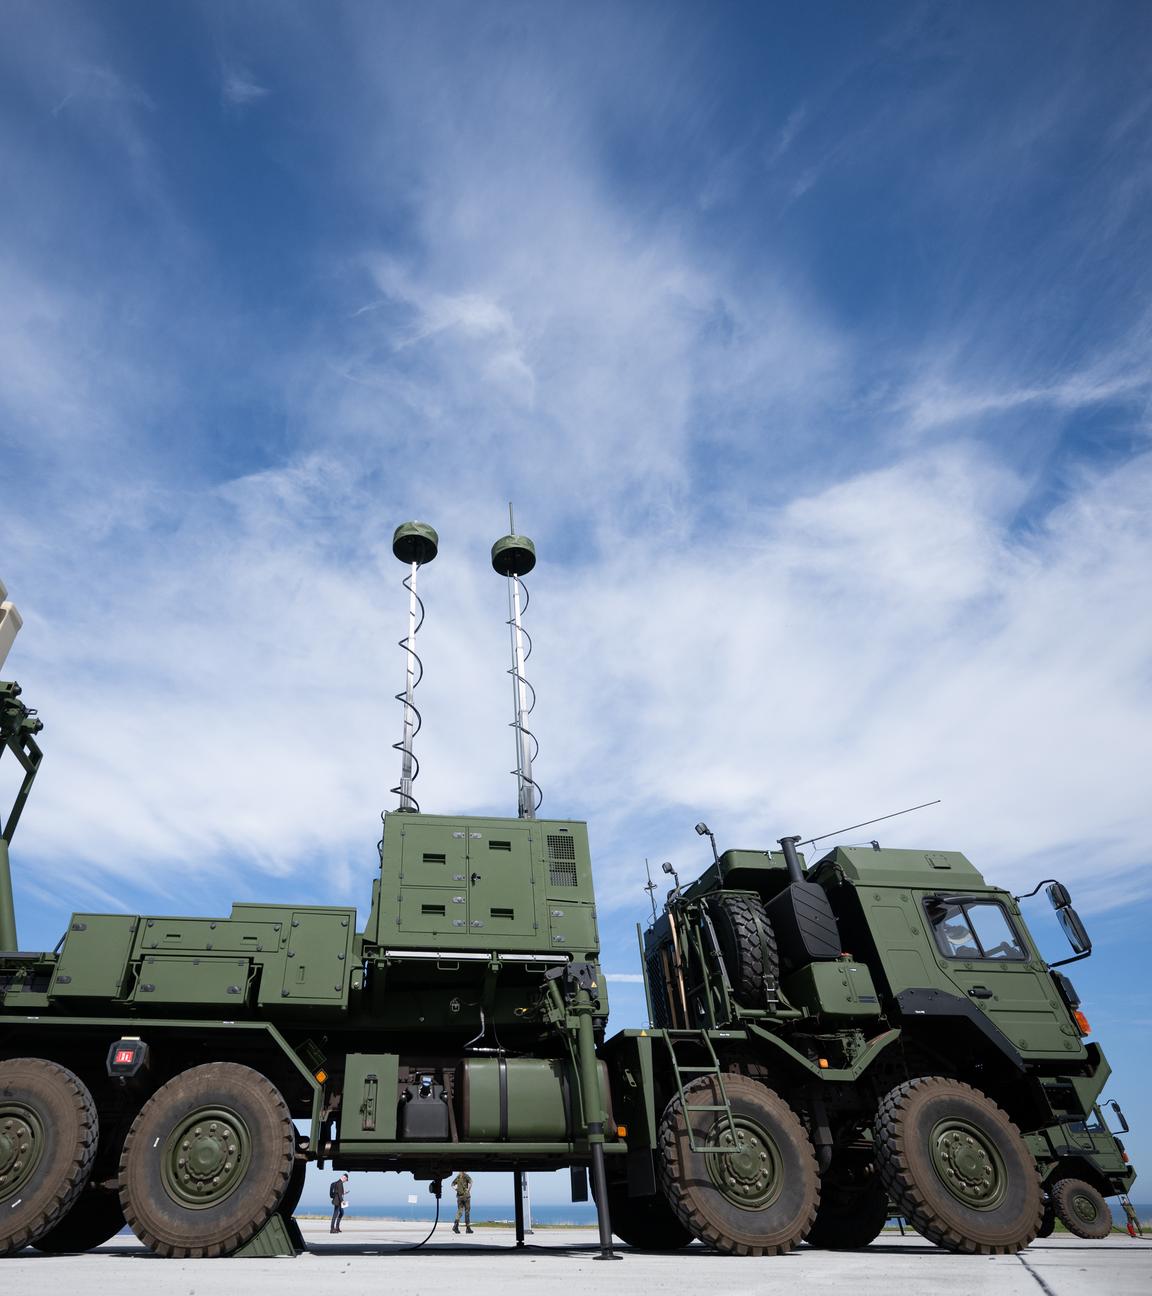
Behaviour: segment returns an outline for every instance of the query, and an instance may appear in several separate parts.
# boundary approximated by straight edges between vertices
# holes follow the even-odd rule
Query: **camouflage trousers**
[[[462,1215],[466,1226],[470,1225],[470,1194],[457,1195],[457,1208],[455,1220],[457,1224],[460,1222]]]

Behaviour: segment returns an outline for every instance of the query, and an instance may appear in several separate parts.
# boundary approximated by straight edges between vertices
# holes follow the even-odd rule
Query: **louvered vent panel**
[[[551,886],[577,886],[577,880],[575,844],[570,836],[559,834],[547,834],[546,839],[549,868],[549,877]]]

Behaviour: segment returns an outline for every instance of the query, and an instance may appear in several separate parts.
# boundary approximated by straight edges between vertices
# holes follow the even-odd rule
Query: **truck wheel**
[[[1112,1229],[1112,1215],[1106,1200],[1096,1189],[1082,1180],[1074,1178],[1063,1178],[1054,1183],[1050,1189],[1054,1214],[1072,1234],[1084,1239],[1100,1239],[1108,1236]]]
[[[775,935],[762,902],[757,897],[720,892],[711,900],[710,909],[720,947],[735,998],[746,1007],[764,1007],[767,979],[777,980],[779,975],[779,958]]]
[[[629,1196],[626,1183],[609,1184],[608,1201],[613,1233],[631,1247],[643,1250],[670,1251],[688,1246],[694,1237],[674,1214],[667,1200],[659,1191],[654,1196],[640,1197]]]
[[[125,1216],[117,1193],[108,1189],[94,1188],[90,1185],[80,1196],[64,1218],[34,1243],[37,1250],[50,1254],[83,1252],[96,1248],[116,1235],[125,1225]]]
[[[1037,1233],[1037,1238],[1041,1239],[1049,1237],[1053,1234],[1056,1220],[1055,1212],[1050,1202],[1044,1204],[1040,1226]]]
[[[286,1194],[293,1167],[294,1129],[284,1098],[264,1076],[249,1068],[231,1062],[197,1066],[171,1079],[149,1099],[134,1122],[126,1140],[120,1162],[121,1200],[127,1221],[139,1239],[160,1256],[184,1258],[216,1257],[235,1253],[275,1212]]]
[[[805,1240],[810,1246],[826,1249],[860,1249],[869,1246],[883,1230],[889,1216],[888,1195],[873,1167],[868,1167],[854,1182],[842,1177],[825,1176],[822,1182],[820,1202],[815,1221]]]
[[[819,1192],[816,1160],[807,1133],[790,1107],[774,1091],[744,1076],[732,1074],[723,1079],[736,1131],[735,1142],[726,1112],[700,1109],[723,1105],[723,1095],[717,1078],[705,1075],[684,1088],[687,1107],[677,1095],[666,1107],[660,1126],[660,1174],[663,1190],[679,1222],[696,1238],[720,1252],[742,1255],[776,1255],[795,1249],[808,1231],[816,1214]],[[692,1151],[693,1142],[698,1147],[731,1148],[730,1152]]]
[[[286,1218],[292,1216],[299,1203],[305,1185],[308,1161],[297,1159],[293,1164],[287,1189],[277,1211]]]
[[[919,1232],[946,1250],[971,1254],[1007,1254],[1024,1248],[1037,1236],[1043,1208],[1036,1165],[1015,1125],[990,1098],[967,1084],[944,1077],[922,1077],[905,1082],[888,1093],[880,1103],[875,1131],[878,1167],[885,1187],[900,1211]]]
[[[35,1242],[63,1218],[87,1182],[96,1153],[98,1138],[98,1118],[90,1092],[74,1073],[52,1062],[36,1058],[18,1058],[0,1062],[0,1256],[14,1253]]]

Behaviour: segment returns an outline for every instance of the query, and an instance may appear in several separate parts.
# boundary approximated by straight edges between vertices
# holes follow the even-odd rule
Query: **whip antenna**
[[[417,573],[420,567],[434,560],[438,551],[438,535],[431,526],[418,522],[409,522],[397,527],[393,539],[393,552],[396,558],[409,566],[409,572],[402,583],[409,592],[408,634],[398,644],[406,652],[406,678],[404,691],[394,696],[404,707],[402,737],[392,748],[401,753],[401,778],[399,784],[390,790],[401,798],[397,811],[419,813],[420,808],[412,792],[412,785],[419,772],[419,763],[413,752],[413,741],[421,726],[421,716],[414,704],[413,695],[423,676],[423,665],[414,648],[415,636],[423,624],[425,608],[416,591]]]
[[[512,678],[514,695],[514,719],[512,723],[516,740],[516,774],[518,785],[518,816],[524,819],[534,819],[542,800],[542,793],[532,774],[532,765],[539,749],[538,741],[527,726],[527,719],[535,708],[535,692],[525,676],[525,665],[532,651],[532,640],[522,626],[522,612],[527,610],[529,599],[527,589],[521,578],[534,568],[536,561],[535,546],[529,537],[515,534],[513,508],[509,503],[509,534],[496,541],[492,548],[491,558],[494,571],[507,578],[512,665],[508,673]]]
[[[929,802],[911,807],[870,820],[817,836],[799,843],[801,845],[809,845],[832,836],[836,836],[866,826],[880,822],[941,803],[939,798]]]
[[[648,880],[643,889],[648,893],[652,910],[653,924],[654,926],[658,919],[657,905],[655,899],[655,892],[657,889],[657,884],[653,879],[651,874],[649,862],[646,856],[645,861],[645,867]]]

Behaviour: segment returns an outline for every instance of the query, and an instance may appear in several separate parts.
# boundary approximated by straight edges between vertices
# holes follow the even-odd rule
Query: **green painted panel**
[[[495,949],[545,951],[553,948],[547,908],[594,903],[586,825],[581,822],[389,814],[385,819],[379,888],[375,890],[365,941],[388,948],[424,948],[434,935],[436,948],[474,951]],[[586,954],[598,949],[594,914],[584,916],[577,933],[555,932],[567,938],[555,946]]]
[[[340,1141],[393,1141],[396,1137],[398,1089],[398,1054],[348,1054],[345,1060],[345,1075],[340,1117]]]
[[[862,886],[897,886],[963,890],[967,891],[983,889],[986,885],[981,874],[962,853],[951,851],[930,851],[899,849],[850,848],[836,848],[814,866],[812,872],[820,876],[835,866],[846,877]]]
[[[467,825],[458,821],[422,822],[422,817],[404,816],[399,828],[400,854],[400,880],[404,886],[462,887],[467,875]]]
[[[910,919],[907,910],[894,903],[876,903],[875,897],[861,889],[860,894],[866,909],[866,916],[879,951],[882,965],[893,996],[908,988],[932,987],[940,982],[939,974],[935,968],[930,972],[924,956],[928,949],[922,923]],[[882,892],[886,902],[895,898],[890,892]]]
[[[238,1008],[244,1004],[251,964],[247,958],[162,955],[145,955],[142,961],[132,999],[138,1004],[227,1004]]]
[[[62,999],[87,997],[118,998],[123,994],[133,942],[140,919],[133,915],[80,914],[73,915],[55,971],[49,993],[51,998]]]
[[[585,902],[573,902],[561,900],[548,900],[548,926],[551,948],[574,953],[577,958],[582,958],[587,954],[594,956],[599,948],[599,942],[595,906]]]
[[[468,926],[468,893],[464,888],[426,887],[405,885],[401,887],[394,940],[404,933],[437,934],[466,934]]]
[[[469,931],[486,936],[497,949],[503,938],[538,935],[536,870],[533,857],[534,839],[539,834],[519,821],[500,822],[496,827],[483,821],[468,823],[468,884]]]
[[[797,1006],[805,1007],[825,1020],[845,1020],[880,1016],[880,1008],[877,994],[868,968],[862,964],[841,960],[808,964],[784,980],[784,991],[789,1001]]]
[[[138,933],[135,954],[139,955],[154,952],[240,953],[253,954],[277,950],[285,936],[283,921],[263,922],[222,919],[163,917],[148,917],[143,920]]]
[[[352,940],[355,934],[355,910],[299,909],[292,912],[287,953],[285,960],[279,1001],[335,1004],[347,1002],[351,965]],[[262,988],[262,1000],[268,991]]]

